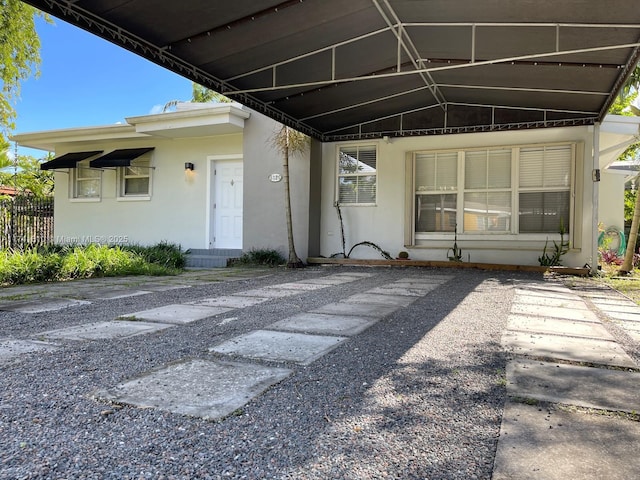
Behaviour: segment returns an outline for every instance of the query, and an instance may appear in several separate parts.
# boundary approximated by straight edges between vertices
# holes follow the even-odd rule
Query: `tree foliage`
[[[0,185],[15,187],[19,193],[35,196],[39,198],[48,197],[52,195],[54,190],[54,183],[53,172],[48,170],[41,170],[40,166],[43,160],[27,155],[19,155],[13,167],[6,167],[0,170]],[[44,161],[51,159],[47,158]]]
[[[0,146],[5,152],[7,145],[6,136],[14,127],[15,114],[14,104],[19,99],[21,82],[33,75],[37,75],[40,62],[40,41],[35,28],[35,17],[39,15],[45,16],[34,8],[18,0],[0,0]]]

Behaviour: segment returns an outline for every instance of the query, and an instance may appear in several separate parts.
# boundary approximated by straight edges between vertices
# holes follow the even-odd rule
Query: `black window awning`
[[[41,170],[48,170],[66,168],[77,168],[77,163],[88,158],[102,153],[104,151],[100,150],[101,151],[73,152],[62,155],[42,164],[40,167]]]
[[[126,167],[130,166],[132,161],[137,158],[150,151],[154,150],[154,147],[147,147],[143,148],[117,149],[90,162],[90,167],[94,168],[115,167]]]

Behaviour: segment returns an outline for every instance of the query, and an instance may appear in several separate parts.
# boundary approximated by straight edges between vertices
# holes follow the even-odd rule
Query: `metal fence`
[[[53,198],[36,198],[28,196],[18,196],[0,200],[0,248],[21,248],[44,245],[53,243],[53,227],[54,223],[53,210]]]

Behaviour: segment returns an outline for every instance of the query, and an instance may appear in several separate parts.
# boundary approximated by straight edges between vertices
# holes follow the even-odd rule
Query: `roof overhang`
[[[131,117],[125,118],[128,123],[135,126],[136,132],[163,137],[172,138],[200,137],[214,135],[241,133],[244,127],[244,121],[251,115],[247,110],[243,110],[241,105],[235,104],[218,104],[213,106],[209,104],[192,104],[187,103],[178,105],[178,111],[151,115]]]
[[[560,2],[553,0],[526,2],[507,0],[435,0],[420,2],[413,0],[264,0],[234,3],[223,0],[133,0],[125,2],[110,0],[27,0],[32,5],[89,31],[260,112],[323,141],[389,136],[418,135],[592,124],[603,119],[618,90],[637,63],[640,53],[640,11],[635,0]]]

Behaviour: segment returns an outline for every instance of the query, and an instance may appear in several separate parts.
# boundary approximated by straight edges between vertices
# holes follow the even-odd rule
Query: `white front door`
[[[243,161],[233,160],[235,161],[215,161],[214,166],[214,176],[213,215],[214,219],[213,248],[225,248],[242,249],[243,208]]]

